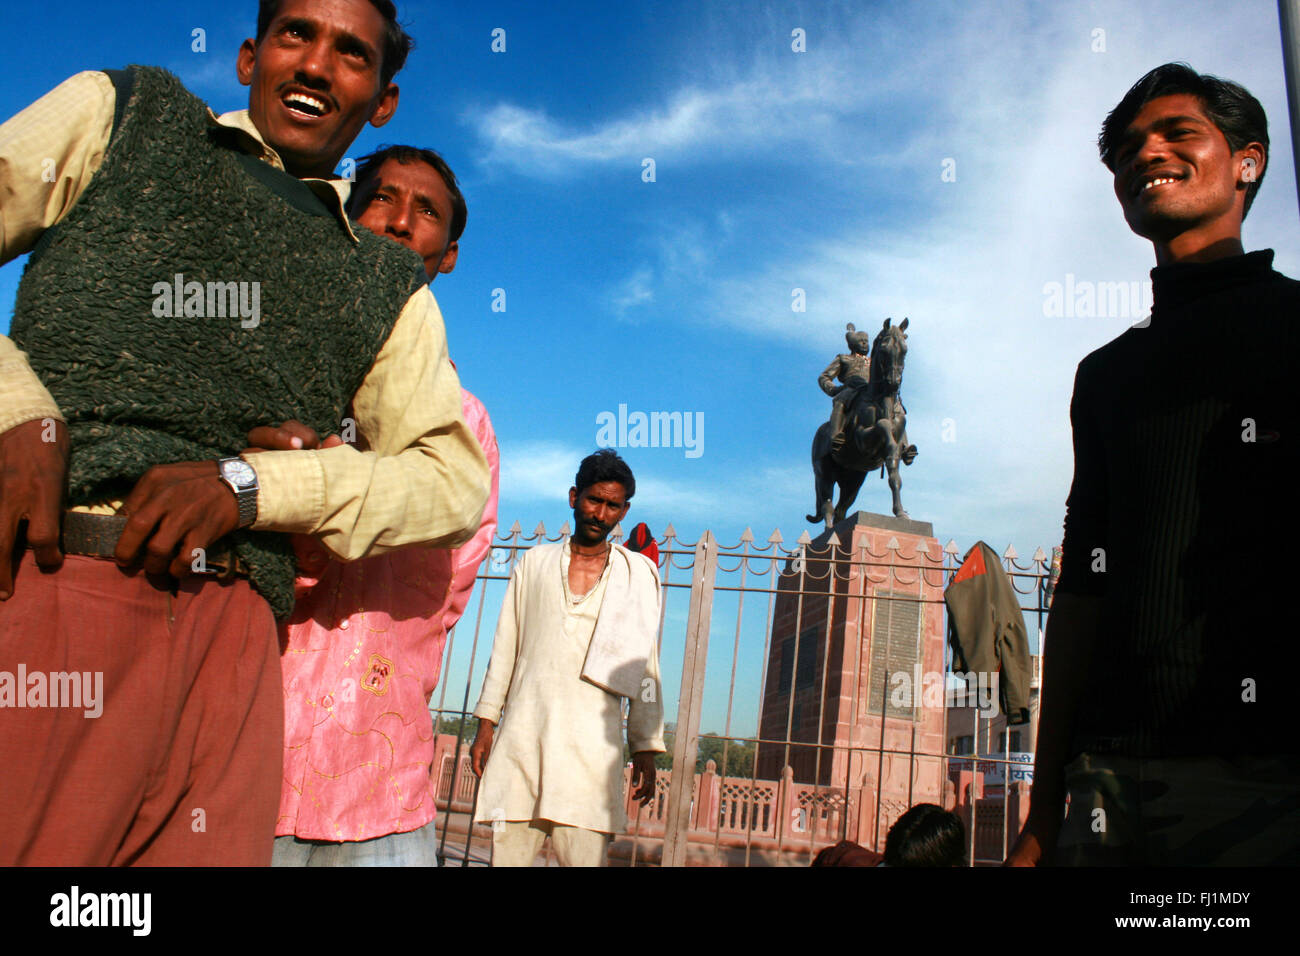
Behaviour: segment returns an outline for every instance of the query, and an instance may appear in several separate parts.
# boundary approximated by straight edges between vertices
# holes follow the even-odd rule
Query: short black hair
[[[414,46],[414,41],[397,22],[397,12],[393,0],[370,0],[371,4],[379,11],[386,21],[380,67],[381,89],[386,88],[393,78],[403,67],[409,53]],[[279,12],[284,0],[259,0],[259,6],[255,44],[261,43],[271,23]]]
[[[1260,142],[1265,148],[1265,166],[1247,186],[1243,215],[1248,211],[1266,173],[1269,142],[1266,113],[1257,99],[1240,84],[1214,76],[1199,74],[1185,63],[1167,63],[1150,71],[1131,88],[1104,121],[1098,140],[1101,161],[1113,172],[1115,167],[1115,155],[1125,131],[1142,108],[1151,100],[1168,95],[1188,94],[1198,98],[1206,115],[1224,135],[1232,151],[1236,152],[1251,142]]]
[[[925,803],[914,806],[901,816],[889,830],[886,841],[884,864],[889,867],[949,867],[962,866],[965,861],[965,828],[959,816],[937,805]]]
[[[355,180],[348,206],[349,215],[355,218],[364,210],[358,206],[360,196],[365,193],[364,186],[372,179],[387,160],[393,159],[403,164],[422,162],[432,167],[441,177],[446,185],[452,201],[452,214],[449,229],[449,242],[457,242],[465,228],[467,217],[467,206],[455,175],[443,158],[434,150],[404,145],[387,145],[362,158],[355,174]]]
[[[621,483],[625,490],[625,500],[630,502],[635,492],[635,479],[629,466],[613,449],[603,448],[583,459],[576,475],[574,485],[579,494],[596,483],[612,481]]]

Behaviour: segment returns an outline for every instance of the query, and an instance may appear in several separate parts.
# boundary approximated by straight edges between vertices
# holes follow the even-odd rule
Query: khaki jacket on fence
[[[980,540],[967,554],[958,572],[944,594],[950,622],[949,638],[954,650],[954,671],[999,673],[999,704],[1009,724],[1028,723],[1031,661],[1023,619],[1016,593],[997,556],[988,545]]]

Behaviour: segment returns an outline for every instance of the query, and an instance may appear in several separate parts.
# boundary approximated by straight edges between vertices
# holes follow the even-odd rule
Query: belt
[[[118,540],[129,518],[124,515],[102,515],[76,511],[66,511],[62,517],[61,548],[64,553],[103,558],[113,558]],[[248,576],[247,568],[230,547],[225,546],[207,551],[203,559],[204,569],[195,572],[212,574],[223,580],[237,575]]]

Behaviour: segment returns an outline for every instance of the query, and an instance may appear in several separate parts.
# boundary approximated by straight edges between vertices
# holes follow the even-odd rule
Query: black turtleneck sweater
[[[1300,283],[1272,270],[1273,252],[1268,250],[1202,264],[1186,263],[1152,269],[1154,305],[1149,326],[1129,330],[1079,363],[1071,407],[1076,469],[1067,507],[1060,591],[1101,598],[1101,619],[1089,682],[1074,725],[1074,752],[1160,756],[1300,753],[1293,724],[1295,679],[1289,672],[1298,629],[1285,598],[1296,546],[1300,405],[1293,396],[1300,373],[1297,321],[1300,316]]]

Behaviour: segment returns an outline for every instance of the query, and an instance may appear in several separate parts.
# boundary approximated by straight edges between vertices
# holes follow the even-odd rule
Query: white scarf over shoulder
[[[597,621],[584,663],[582,678],[599,687],[624,697],[634,698],[641,692],[648,660],[654,648],[659,625],[660,591],[657,568],[646,556],[614,544],[611,548],[609,576]]]

